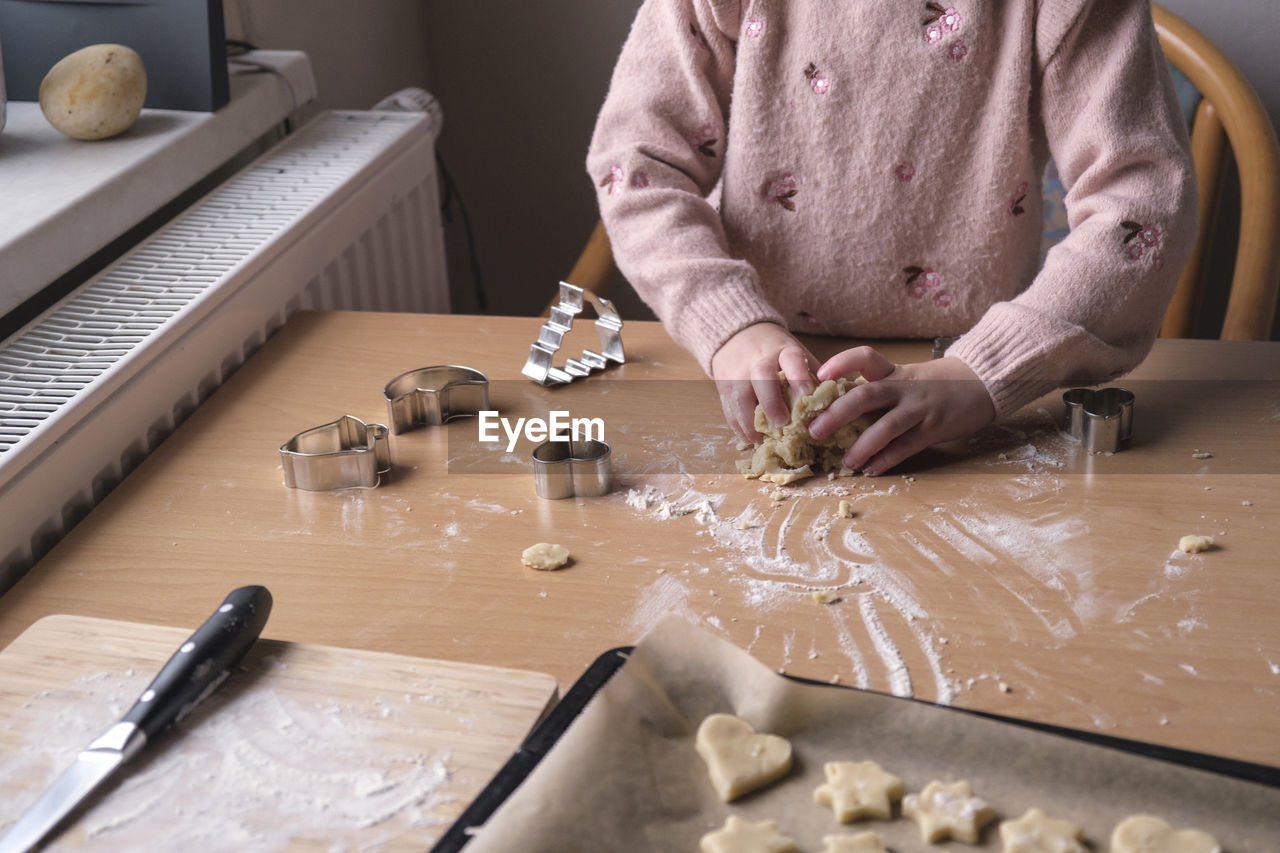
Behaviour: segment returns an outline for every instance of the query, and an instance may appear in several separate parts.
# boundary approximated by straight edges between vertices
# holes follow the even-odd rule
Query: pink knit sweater
[[[618,62],[586,161],[619,267],[676,338],[706,367],[728,338],[750,324],[770,320],[796,331],[864,338],[964,335],[950,350],[982,378],[1002,416],[1059,384],[1106,381],[1132,369],[1147,353],[1195,236],[1195,184],[1185,128],[1145,0],[645,0]],[[1040,266],[1040,177],[1051,154],[1064,183],[1071,231]]]

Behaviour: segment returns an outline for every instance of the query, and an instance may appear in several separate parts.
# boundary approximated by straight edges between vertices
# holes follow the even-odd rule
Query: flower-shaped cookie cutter
[[[1080,441],[1090,454],[1116,452],[1128,441],[1132,433],[1133,416],[1135,397],[1132,392],[1122,388],[1111,387],[1099,389],[1076,388],[1063,393],[1063,400],[1066,406],[1068,431],[1075,440]]]
[[[562,438],[541,443],[532,453],[535,490],[539,497],[552,500],[574,497],[597,497],[610,493],[612,485],[611,448],[607,443],[597,440],[573,440]]]
[[[384,388],[384,397],[393,434],[398,434],[422,426],[438,426],[456,417],[474,415],[489,408],[488,379],[483,373],[472,368],[454,365],[437,365],[406,372],[389,381]]]
[[[563,281],[559,285],[559,303],[551,308],[548,321],[541,327],[537,341],[532,346],[522,374],[545,387],[566,384],[610,365],[626,363],[620,331],[623,323],[611,301]],[[595,324],[600,343],[601,353],[583,349],[581,359],[568,358],[563,368],[552,365],[554,358],[572,327],[574,316],[582,312],[585,301],[591,301],[598,315]]]
[[[286,486],[311,491],[320,491],[350,488],[373,488],[379,485],[381,476],[391,469],[387,426],[380,424],[368,424],[350,415],[344,415],[336,421],[301,431],[279,448]]]

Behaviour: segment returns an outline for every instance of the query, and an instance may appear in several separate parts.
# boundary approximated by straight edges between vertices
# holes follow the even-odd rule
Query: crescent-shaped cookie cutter
[[[612,302],[562,280],[559,284],[559,303],[551,308],[548,321],[541,327],[537,341],[532,346],[522,374],[545,387],[566,384],[610,365],[625,363],[625,354],[620,333],[623,322]],[[572,327],[574,317],[583,311],[585,301],[591,301],[597,313],[595,325],[600,343],[601,353],[584,349],[580,359],[568,358],[563,368],[552,365],[554,358]]]
[[[345,415],[336,421],[299,432],[279,448],[286,486],[311,491],[320,491],[358,487],[373,488],[379,485],[381,476],[391,469],[387,426],[380,424],[368,424],[350,415]]]
[[[597,497],[610,493],[612,485],[611,448],[606,442],[592,439],[581,441],[563,439],[545,441],[532,452],[535,489],[539,497],[552,500],[574,497]]]
[[[1067,411],[1068,431],[1075,440],[1081,442],[1090,454],[1117,452],[1131,438],[1135,397],[1132,391],[1116,387],[1099,389],[1076,388],[1063,393],[1063,400]]]
[[[438,426],[456,417],[476,414],[489,408],[488,380],[484,373],[468,367],[453,365],[437,365],[418,369],[401,374],[388,382],[383,390],[393,434],[398,434],[422,426]]]

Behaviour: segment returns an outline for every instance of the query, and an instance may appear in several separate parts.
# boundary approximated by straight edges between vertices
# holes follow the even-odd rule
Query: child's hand
[[[819,361],[786,330],[774,323],[762,322],[747,327],[730,338],[714,355],[711,364],[712,377],[716,380],[726,421],[739,437],[758,444],[763,438],[754,428],[754,412],[758,401],[772,424],[785,424],[790,418],[790,411],[783,397],[778,378],[779,370],[783,372],[791,386],[803,394],[811,393],[816,386],[813,374]]]
[[[812,421],[809,433],[815,438],[825,438],[845,424],[865,414],[879,412],[880,416],[851,446],[842,459],[846,466],[872,476],[879,475],[930,445],[971,435],[995,418],[994,405],[983,384],[966,364],[954,358],[943,358],[917,364],[895,365],[871,347],[864,346],[840,352],[821,366],[816,374],[821,381],[860,372],[869,382],[850,390]]]

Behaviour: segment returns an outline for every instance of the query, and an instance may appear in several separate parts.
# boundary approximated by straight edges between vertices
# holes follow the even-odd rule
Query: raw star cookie
[[[1149,815],[1133,815],[1116,826],[1111,837],[1111,853],[1221,853],[1221,847],[1213,837],[1204,831],[1192,829],[1173,830],[1171,826],[1160,818]]]
[[[812,476],[817,468],[824,471],[847,472],[842,461],[843,453],[870,424],[870,419],[864,417],[842,427],[826,439],[814,440],[809,436],[808,428],[813,419],[846,391],[866,381],[860,378],[823,381],[810,395],[798,396],[793,392],[783,376],[779,375],[784,397],[791,411],[790,421],[780,427],[771,425],[761,406],[756,406],[754,426],[765,438],[750,460],[740,460],[737,464],[744,477],[761,479],[781,485]]]
[[[996,813],[985,801],[974,796],[969,781],[963,780],[948,784],[932,780],[920,794],[909,794],[903,798],[903,814],[916,820],[920,828],[922,838],[928,842],[936,842],[948,838],[952,838],[972,844],[978,843],[979,832],[984,825],[994,819]]]
[[[1089,853],[1082,842],[1084,833],[1082,827],[1065,820],[1050,818],[1039,808],[1032,808],[1016,820],[1002,822],[999,827],[1003,853]]]
[[[789,741],[776,735],[756,733],[745,721],[728,714],[713,714],[704,719],[696,733],[695,748],[707,765],[712,784],[723,801],[728,802],[744,794],[775,781],[789,772],[792,762],[792,753]]]
[[[546,571],[558,569],[566,565],[570,556],[569,550],[562,545],[546,543],[538,543],[524,550],[521,558],[524,565],[534,569]]]
[[[827,782],[814,790],[814,798],[817,803],[831,807],[837,820],[841,822],[847,822],[866,817],[890,819],[892,815],[892,803],[902,797],[904,787],[900,778],[885,771],[874,760],[859,762],[830,762],[823,764]]]
[[[729,816],[723,828],[704,835],[700,840],[700,850],[704,853],[797,853],[798,849],[794,841],[780,834],[777,830],[777,821],[769,820],[756,823],[744,820],[736,816]]]
[[[871,831],[850,835],[828,835],[823,837],[824,848],[819,853],[886,853],[882,837],[878,833]]]

